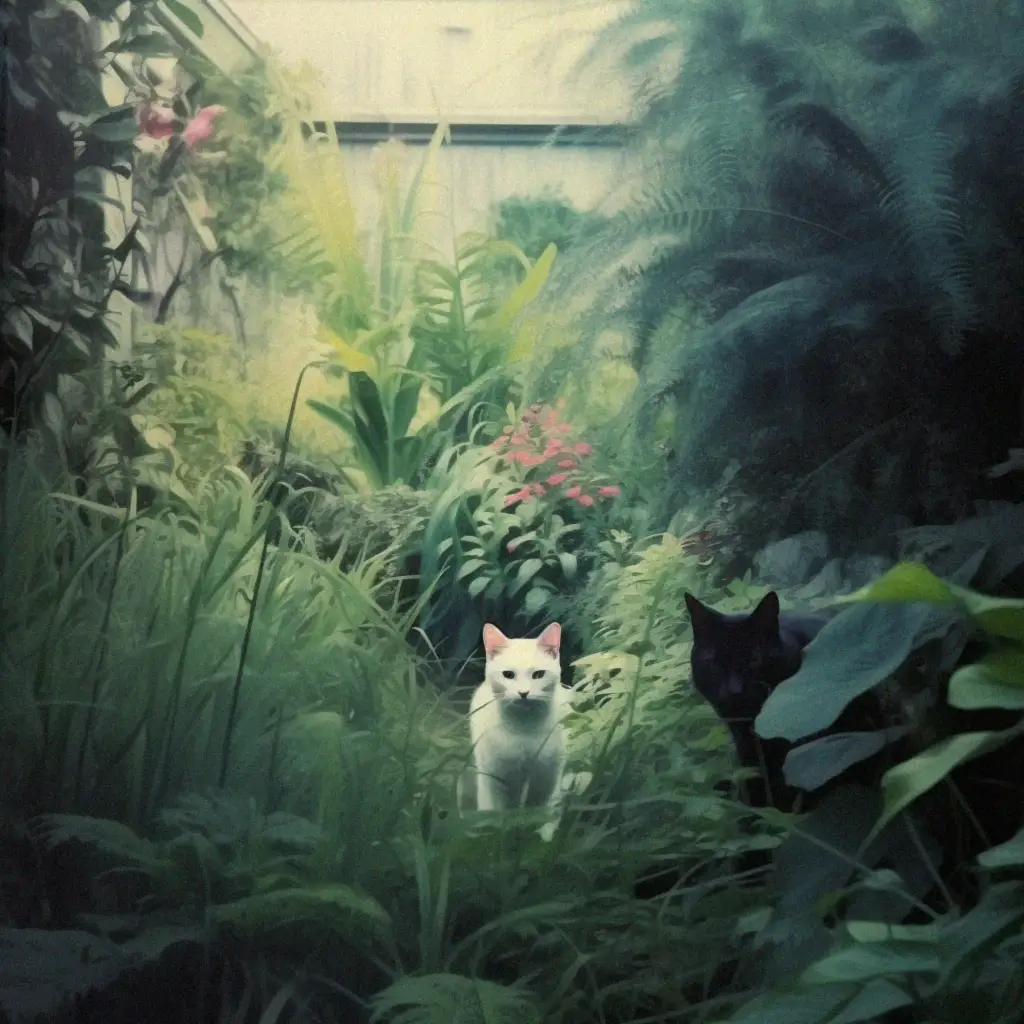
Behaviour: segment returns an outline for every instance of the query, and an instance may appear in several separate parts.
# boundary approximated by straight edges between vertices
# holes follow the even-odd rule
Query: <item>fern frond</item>
[[[131,865],[144,870],[153,871],[166,867],[168,863],[160,854],[156,846],[151,842],[138,836],[131,828],[116,821],[78,815],[50,814],[36,819],[37,826],[47,845],[53,847],[78,841],[98,852],[110,856],[122,865]]]
[[[955,355],[962,347],[962,334],[976,319],[974,289],[963,245],[964,231],[959,212],[953,176],[953,162],[957,149],[948,134],[936,128],[901,138],[891,157],[893,186],[883,199],[882,209],[893,221],[897,237],[908,250],[942,349],[948,355]]]

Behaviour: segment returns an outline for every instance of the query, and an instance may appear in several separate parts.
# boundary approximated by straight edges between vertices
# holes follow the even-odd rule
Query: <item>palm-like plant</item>
[[[1011,196],[1020,192],[1005,179],[1005,162],[1022,167],[1024,127],[1014,105],[1024,70],[1020,55],[1024,18],[1010,12],[979,18],[975,7],[950,1],[932,21],[890,3],[695,3],[662,0],[638,6],[598,40],[601,47],[618,47],[643,84],[637,99],[648,164],[644,190],[579,262],[588,275],[601,270],[592,337],[611,297],[626,288],[635,334],[633,359],[642,379],[641,431],[660,400],[677,407],[673,478],[677,501],[697,502],[735,459],[742,467],[733,485],[750,500],[743,524],[753,543],[774,531],[824,525],[842,544],[874,534],[893,513],[935,520],[968,509],[979,469],[1011,439],[996,436],[1010,417],[1022,377],[1012,360],[1017,300],[991,287],[993,276],[1009,281],[1022,255]],[[974,399],[956,383],[967,366],[990,387],[991,430],[976,429]],[[626,274],[608,275],[609,259]]]

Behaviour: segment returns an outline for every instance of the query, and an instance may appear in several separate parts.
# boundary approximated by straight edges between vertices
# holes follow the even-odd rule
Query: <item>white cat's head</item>
[[[561,634],[560,623],[548,625],[537,639],[508,638],[496,627],[488,623],[483,628],[483,639],[486,656],[486,677],[496,700],[505,709],[539,710],[550,706],[560,686],[561,676],[559,653]]]

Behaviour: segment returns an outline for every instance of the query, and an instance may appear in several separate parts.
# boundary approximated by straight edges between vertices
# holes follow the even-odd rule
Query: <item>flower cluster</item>
[[[554,407],[533,404],[524,412],[518,425],[506,427],[502,436],[492,443],[506,464],[523,466],[527,476],[537,475],[533,471],[544,465],[546,475],[543,480],[527,480],[519,490],[505,498],[504,505],[508,507],[529,499],[542,497],[553,488],[562,488],[561,494],[584,507],[594,506],[596,498],[612,498],[620,495],[621,489],[615,484],[598,485],[594,477],[583,470],[582,461],[594,452],[590,443],[571,441],[572,426],[559,418],[561,402]]]
[[[214,133],[214,120],[226,112],[226,108],[219,105],[213,105],[201,108],[191,119],[184,123],[170,107],[146,103],[140,106],[136,113],[136,118],[142,137],[158,144],[180,134],[181,140],[190,151],[194,149]]]

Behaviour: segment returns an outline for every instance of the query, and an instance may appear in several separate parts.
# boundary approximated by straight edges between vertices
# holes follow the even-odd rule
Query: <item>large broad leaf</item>
[[[907,729],[902,727],[869,732],[857,732],[834,734],[810,741],[790,751],[784,764],[784,777],[788,784],[810,792],[817,789],[852,766],[874,755],[888,744],[906,734]]]
[[[791,993],[769,993],[754,1000],[729,1017],[729,1024],[826,1024],[843,1005],[845,1001],[853,997],[857,990],[852,986],[835,988],[817,987]]]
[[[817,985],[864,981],[907,974],[938,974],[941,964],[938,952],[921,944],[895,941],[886,943],[858,943],[839,950],[827,956],[806,970],[801,979],[802,983]]]
[[[920,754],[887,771],[882,781],[884,807],[883,812],[873,831],[873,837],[901,811],[946,777],[959,765],[1000,748],[1024,733],[1024,722],[1008,730],[972,732],[955,735],[934,745]]]
[[[981,661],[964,666],[956,670],[951,677],[948,690],[948,701],[952,706],[966,710],[985,708],[1002,708],[1012,710],[1024,710],[1024,649],[1014,646],[1008,646],[988,653]]]
[[[851,701],[880,683],[900,667],[912,651],[924,642],[945,631],[932,607],[919,604],[897,605],[860,604],[850,608],[828,623],[806,650],[801,668],[794,676],[780,684],[767,700],[755,723],[757,733],[764,738],[779,738],[795,741],[817,733],[832,725]]]
[[[895,566],[876,581],[839,601],[899,603],[904,602],[926,602],[936,604],[958,604],[984,629],[991,634],[1024,642],[1024,599],[991,597],[942,580],[921,564],[905,562]]]

